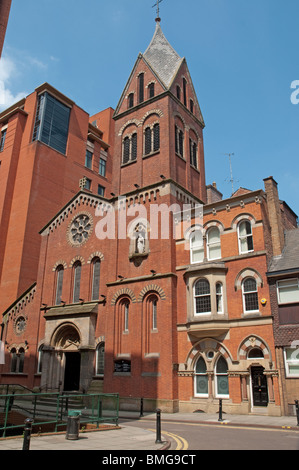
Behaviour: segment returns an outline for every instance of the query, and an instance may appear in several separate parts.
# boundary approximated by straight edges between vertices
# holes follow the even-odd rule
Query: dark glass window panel
[[[102,159],[100,159],[99,170],[99,174],[104,177],[106,176],[106,160]]]
[[[246,311],[248,311],[259,310],[258,299],[257,293],[252,293],[248,294],[245,294],[245,307]]]
[[[136,160],[137,158],[137,134],[133,134],[132,137],[131,141],[132,149],[132,160]]]
[[[123,163],[127,163],[129,161],[130,157],[130,141],[128,137],[127,136],[124,140],[123,145]]]
[[[92,299],[90,300],[95,300],[99,299],[99,295],[100,277],[100,270],[101,264],[100,259],[96,259],[93,263],[93,271],[92,290]]]
[[[204,360],[202,357],[197,361],[196,366],[196,373],[201,374],[205,374],[207,371],[206,365]]]
[[[128,107],[131,108],[134,106],[134,95],[135,94],[131,93],[128,98]]]
[[[145,131],[145,155],[147,155],[151,153],[151,148],[152,136],[152,132],[150,128],[147,128]]]
[[[61,266],[57,268],[56,273],[56,295],[55,304],[60,306],[62,297],[63,277],[64,275],[64,270],[62,266]]]
[[[158,151],[160,148],[160,125],[155,123],[153,131],[154,133],[154,146],[153,150],[156,151]]]
[[[187,106],[187,84],[186,79],[183,79],[183,89],[184,101],[184,105]]]
[[[139,103],[142,103],[144,100],[144,74],[140,74],[139,77]]]
[[[210,296],[202,296],[196,298],[196,313],[210,313],[211,311],[211,301]]]
[[[1,132],[0,150],[1,153],[4,149],[5,142],[7,130],[5,128],[5,130]]]
[[[92,160],[93,156],[92,152],[91,152],[87,150],[86,151],[85,166],[90,169],[92,168]]]
[[[182,131],[179,131],[179,152],[180,156],[182,156],[183,158],[184,153],[183,148],[184,140],[184,136]]]
[[[251,278],[245,280],[243,286],[244,284],[244,291],[245,293],[248,292],[256,291],[257,289],[257,287],[255,279]]]
[[[75,303],[79,302],[80,294],[81,273],[81,263],[77,263],[74,267],[74,285],[73,298],[73,302]]]
[[[155,85],[156,84],[152,83],[149,86],[149,98],[151,98],[155,96]]]
[[[216,372],[219,374],[227,374],[227,371],[228,369],[226,360],[225,360],[222,355],[217,362]]]
[[[33,135],[33,140],[39,140],[65,155],[68,135],[70,109],[66,106],[47,93],[43,93],[39,98]]]
[[[206,295],[210,294],[210,286],[208,281],[204,279],[200,279],[202,280],[197,281],[195,288],[195,294],[196,296],[201,295]]]

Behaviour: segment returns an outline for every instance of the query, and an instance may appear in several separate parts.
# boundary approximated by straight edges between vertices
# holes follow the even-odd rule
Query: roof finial
[[[162,21],[161,20],[160,15],[160,9],[159,4],[164,0],[156,0],[156,2],[153,6],[153,8],[156,7],[157,11],[157,16],[155,21],[158,22]]]

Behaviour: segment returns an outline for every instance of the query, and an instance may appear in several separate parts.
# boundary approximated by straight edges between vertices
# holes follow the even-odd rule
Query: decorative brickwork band
[[[261,350],[263,354],[264,359],[272,361],[271,353],[269,348],[264,341],[264,340],[256,336],[252,335],[244,340],[241,345],[238,352],[238,359],[241,360],[247,359],[248,354],[250,350],[257,348]]]
[[[125,295],[131,298],[132,303],[136,303],[136,297],[134,293],[131,289],[127,288],[123,288],[115,293],[112,299],[111,304],[112,305],[116,305],[118,298]]]
[[[138,297],[138,302],[142,302],[146,294],[151,291],[156,293],[160,296],[161,300],[166,300],[166,296],[164,290],[159,286],[155,284],[150,284],[152,285],[148,285],[143,288]]]

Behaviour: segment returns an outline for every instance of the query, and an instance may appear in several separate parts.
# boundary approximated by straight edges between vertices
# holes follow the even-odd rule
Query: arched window
[[[149,307],[148,311],[149,315],[149,322],[151,329],[151,331],[156,330],[157,330],[157,312],[158,300],[156,296],[154,295],[149,298],[148,303]]]
[[[95,371],[97,376],[101,376],[104,375],[105,355],[105,344],[103,343],[101,343],[97,346],[96,351],[96,371]]]
[[[92,289],[91,300],[98,300],[99,298],[100,275],[101,262],[99,258],[94,258],[91,264],[92,268]]]
[[[16,373],[17,371],[17,353],[15,348],[14,348],[10,350],[11,356],[11,361],[10,370],[12,373]]]
[[[208,230],[207,235],[207,252],[208,260],[218,259],[221,258],[221,250],[220,233],[219,229],[217,227],[213,227]]]
[[[125,164],[130,162],[131,161],[135,161],[137,158],[137,133],[133,133],[132,135],[126,136],[123,140],[123,152],[122,163]]]
[[[153,98],[155,95],[155,85],[154,83],[150,83],[148,87],[149,93],[149,98]]]
[[[248,353],[248,359],[260,359],[264,358],[264,355],[261,349],[259,348],[252,348]]]
[[[256,280],[253,278],[247,278],[243,281],[242,286],[243,298],[244,312],[260,311],[259,310],[258,298],[257,285]]]
[[[152,127],[147,127],[144,132],[144,154],[147,155],[151,154],[151,153],[159,151],[160,147],[160,127],[159,123],[157,123]]]
[[[216,380],[216,397],[222,397],[227,398],[229,395],[228,373],[228,368],[227,363],[223,356],[220,356],[218,360],[217,360],[215,372]]]
[[[123,318],[123,330],[124,332],[128,332],[129,330],[129,314],[130,304],[128,300],[124,300],[126,301],[122,302]]]
[[[175,126],[175,151],[180,157],[184,158],[184,133],[182,129],[181,129],[177,126]]]
[[[195,396],[207,397],[209,396],[208,383],[207,367],[203,357],[201,357],[197,360],[195,368],[195,377],[194,375],[195,382],[194,387],[195,385]]]
[[[81,263],[82,262],[78,261],[74,264],[73,269],[73,303],[75,303],[79,302],[80,296],[81,273],[81,267],[82,269]]]
[[[129,109],[133,107],[134,105],[134,93],[130,93],[128,97],[128,107]]]
[[[183,78],[183,91],[184,105],[187,106],[187,82],[185,78]]]
[[[224,312],[223,307],[223,287],[222,283],[218,282],[216,284],[216,301],[217,313],[221,314]]]
[[[41,345],[38,350],[38,358],[37,373],[40,374],[42,373],[42,369],[43,355],[43,345]]]
[[[61,303],[62,295],[63,281],[64,271],[64,267],[61,265],[60,265],[56,268],[55,275],[55,283],[56,287],[55,298],[55,305],[60,305]]]
[[[204,258],[204,249],[202,231],[198,230],[194,230],[191,234],[189,239],[190,243],[190,260],[191,264],[202,262],[203,262]]]
[[[211,305],[210,286],[209,281],[205,279],[199,279],[195,284],[194,288],[195,306],[195,315],[206,314],[210,314],[211,312]]]
[[[139,94],[139,103],[142,103],[144,100],[144,73],[141,73],[138,78]]]
[[[251,223],[247,220],[243,220],[238,226],[238,227],[239,249],[240,253],[246,253],[252,251],[253,251],[253,240]]]
[[[198,147],[196,142],[190,138],[189,140],[190,156],[190,163],[193,167],[198,168],[197,159]]]

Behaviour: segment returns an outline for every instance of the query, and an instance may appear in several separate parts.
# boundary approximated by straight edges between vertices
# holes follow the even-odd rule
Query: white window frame
[[[238,238],[239,254],[244,254],[252,252],[254,252],[253,236],[252,227],[251,221],[247,219],[242,219],[238,224],[237,230],[238,234]],[[253,247],[251,250],[247,250],[249,249],[243,251],[242,248],[241,239],[247,239],[250,237],[252,238],[252,243]],[[250,225],[251,231],[251,233],[250,234],[242,235],[240,233],[240,227],[243,223],[247,223],[246,222]],[[247,248],[248,246],[248,241],[247,243]]]
[[[281,305],[289,304],[293,304],[297,302],[299,303],[299,278],[292,278],[288,279],[282,279],[276,282],[278,283],[276,284],[277,290],[277,294],[278,304]],[[294,287],[298,289],[298,300],[292,300],[285,302],[281,301],[280,296],[280,288],[279,284],[283,282],[287,284],[283,287]]]
[[[205,252],[204,254],[204,244],[203,239],[201,234],[201,236],[202,240],[194,242],[192,242],[192,237],[196,235],[196,231],[200,233],[200,231],[196,229],[191,232],[189,237],[190,251],[190,264],[194,264],[201,263],[204,261]],[[202,260],[198,261],[194,261],[194,252],[202,252]]]
[[[223,290],[223,284],[219,281],[217,281],[215,285],[216,304],[216,308],[217,314],[221,314],[220,315],[224,313],[224,307]],[[218,305],[217,298],[220,297],[221,299],[221,308],[219,311],[217,306]],[[218,284],[220,286],[221,292],[219,293],[217,293],[217,288]]]
[[[294,348],[294,351],[292,355],[295,358],[293,359],[287,359],[287,350],[292,349],[291,347],[285,348],[284,349],[284,357],[286,376],[288,378],[299,378],[299,370],[297,374],[291,374],[290,371],[290,365],[294,365],[298,366],[298,370],[299,368],[299,347],[298,342],[296,342],[297,348]],[[295,357],[297,356],[298,358]]]
[[[198,278],[194,283],[193,289],[194,307],[194,316],[198,317],[199,316],[212,315],[212,307],[211,288],[211,284],[209,280],[205,278]],[[202,297],[206,297],[209,295],[210,299],[210,311],[197,313],[196,304],[196,298]],[[210,290],[209,294],[205,294],[197,295],[195,293],[196,285],[198,281],[199,281],[202,280],[206,281],[209,285],[209,290]]]
[[[213,226],[209,228],[207,232],[207,257],[209,261],[212,260],[221,259],[221,234],[219,228],[215,226]],[[209,239],[210,232],[217,230],[219,235],[219,241],[215,242],[210,242]],[[218,246],[220,250],[220,256],[216,257],[211,257],[210,254],[210,248],[215,247],[217,247]]]
[[[257,282],[255,278],[251,276],[250,276],[243,279],[242,284],[242,290],[243,308],[243,312],[246,314],[254,313],[259,312],[259,308],[256,310],[247,310],[246,308],[245,295],[252,293],[256,293],[257,295],[257,300],[258,298],[258,286]],[[244,284],[247,279],[253,279],[255,282],[256,286],[256,290],[254,291],[244,292]]]

